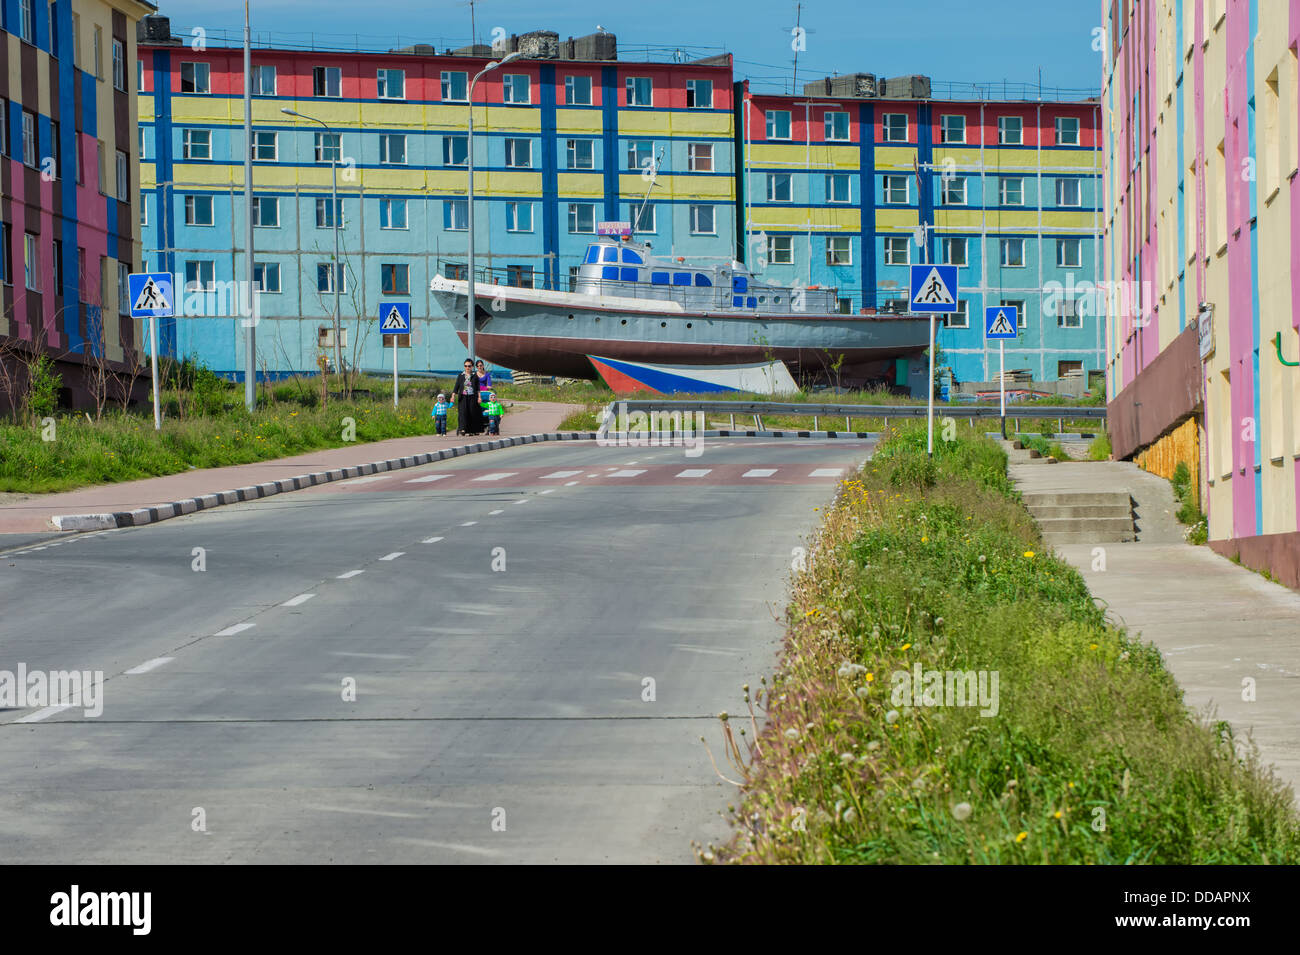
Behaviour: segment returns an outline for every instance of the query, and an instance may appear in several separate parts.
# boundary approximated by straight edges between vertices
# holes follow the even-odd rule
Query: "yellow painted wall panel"
[[[152,96],[137,97],[138,121],[142,123],[149,122],[153,122],[155,118],[155,101]]]
[[[730,137],[732,132],[732,116],[731,112],[702,111],[698,113],[675,111],[640,109],[624,109],[619,111],[619,134],[624,135],[645,135],[659,138],[680,137],[685,138],[695,135],[719,137]]]
[[[656,196],[677,199],[683,199],[696,197],[731,201],[734,197],[734,181],[731,177],[678,175],[665,174],[658,177],[651,196],[652,201]],[[644,196],[650,184],[638,174],[621,174],[620,179],[620,194]]]
[[[176,164],[173,168],[173,181],[179,188],[184,185],[199,186],[226,185],[236,181],[236,168],[232,166],[211,164]],[[238,180],[242,186],[243,178],[242,166],[238,170]]]
[[[558,134],[579,134],[588,135],[599,134],[603,128],[601,111],[597,109],[567,109],[556,111],[556,126]]]
[[[475,122],[476,132],[480,129],[495,131],[519,131],[540,133],[540,124],[541,114],[540,110],[528,110],[501,106],[495,107],[475,108]],[[462,114],[460,125],[464,123],[466,114]]]
[[[881,170],[913,169],[917,153],[916,146],[878,146],[875,151],[876,169]]]
[[[603,177],[599,174],[581,173],[571,173],[559,172],[558,177],[558,191],[561,196],[586,196],[603,197],[604,193]]]
[[[877,231],[884,232],[902,232],[913,233],[919,223],[917,210],[882,210],[877,211],[876,218]]]

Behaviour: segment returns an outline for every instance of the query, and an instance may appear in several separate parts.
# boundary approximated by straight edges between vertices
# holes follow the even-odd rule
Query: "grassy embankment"
[[[1225,722],[1206,724],[1189,713],[1157,650],[1108,625],[1076,571],[1044,550],[1035,526],[1008,482],[1004,452],[983,437],[939,443],[933,464],[924,457],[924,433],[913,428],[883,445],[861,474],[844,482],[837,504],[825,515],[809,569],[795,575],[787,644],[775,682],[754,695],[768,712],[755,747],[751,718],[722,718],[731,772],[746,784],[732,816],[737,835],[731,846],[706,853],[721,859],[759,862],[946,863],[1300,863],[1300,832],[1288,789],[1265,774]],[[894,677],[918,666],[924,671],[985,671],[993,707],[913,706],[895,695]]]

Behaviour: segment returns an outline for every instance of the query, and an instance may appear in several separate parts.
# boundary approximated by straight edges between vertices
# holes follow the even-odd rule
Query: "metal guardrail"
[[[889,418],[924,419],[928,413],[925,405],[885,405],[687,400],[627,400],[608,403],[602,415],[603,422],[617,422],[620,412],[667,415],[700,412],[707,414],[729,414],[733,430],[737,415],[752,416],[756,429],[763,430],[762,415],[782,415],[813,416],[813,430],[819,430],[819,417],[845,419],[845,431],[852,432],[852,418],[883,418],[887,429]],[[1008,405],[1007,419],[1058,419],[1058,431],[1064,431],[1064,422],[1072,419],[1107,420],[1106,407],[1093,406]],[[936,418],[1002,418],[998,406],[969,405],[963,406],[935,405]]]

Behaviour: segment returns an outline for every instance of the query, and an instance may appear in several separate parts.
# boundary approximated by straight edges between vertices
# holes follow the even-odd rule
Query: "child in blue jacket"
[[[439,435],[446,435],[447,431],[447,417],[449,409],[449,404],[444,393],[439,393],[431,415],[435,418],[436,433]]]

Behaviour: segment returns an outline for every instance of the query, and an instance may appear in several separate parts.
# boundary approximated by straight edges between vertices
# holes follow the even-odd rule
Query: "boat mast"
[[[661,147],[658,156],[654,161],[650,178],[650,183],[642,203],[637,212],[631,224],[633,235],[636,232],[642,215],[647,204],[651,193],[657,181],[657,175],[658,169],[663,157],[663,148]]]

